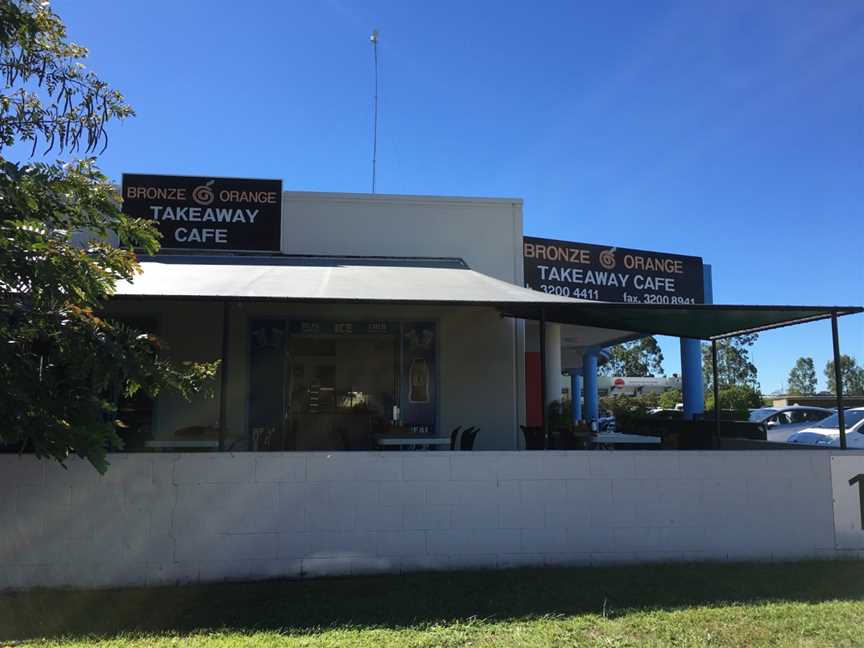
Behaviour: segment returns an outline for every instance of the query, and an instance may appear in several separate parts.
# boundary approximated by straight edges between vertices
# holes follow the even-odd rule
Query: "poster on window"
[[[402,331],[402,376],[401,385],[402,421],[416,433],[422,435],[435,435],[435,429],[437,405],[436,364],[436,325],[432,322],[405,322]]]

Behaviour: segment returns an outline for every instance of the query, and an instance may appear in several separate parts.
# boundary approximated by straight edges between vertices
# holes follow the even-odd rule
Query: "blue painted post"
[[[585,405],[584,418],[588,421],[596,421],[599,417],[598,387],[597,382],[598,349],[587,349],[583,357],[584,400]]]
[[[582,400],[581,387],[582,377],[574,371],[570,373],[571,385],[572,420],[575,424],[582,419],[582,415],[581,398]]]
[[[682,396],[685,419],[692,419],[694,415],[704,412],[704,387],[702,375],[702,364],[701,341],[696,339],[680,338],[682,382]],[[704,293],[705,297],[704,303],[709,304],[713,303],[713,289],[711,265],[705,265],[703,270]]]
[[[682,382],[682,395],[684,414],[685,419],[692,419],[694,415],[704,412],[704,392],[702,376],[701,341],[697,339],[680,338]]]

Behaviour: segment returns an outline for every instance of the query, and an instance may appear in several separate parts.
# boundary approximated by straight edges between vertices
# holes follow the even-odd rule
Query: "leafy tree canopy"
[[[653,392],[634,396],[622,394],[606,396],[600,399],[601,408],[609,412],[618,419],[618,422],[625,421],[632,418],[640,418],[648,415],[649,411],[659,406],[659,400],[660,396],[656,393]]]
[[[864,395],[864,367],[858,365],[857,360],[853,357],[844,354],[840,356],[840,364],[841,382],[844,395],[855,396]],[[828,390],[832,393],[837,394],[836,384],[836,380],[833,360],[827,362],[824,370],[824,374],[827,380],[828,386]]]
[[[658,407],[665,409],[675,409],[678,404],[683,402],[683,396],[680,389],[669,389],[664,391],[659,395],[658,402]]]
[[[733,410],[738,414],[736,418],[746,420],[749,409],[762,407],[764,403],[763,398],[759,389],[748,385],[736,385],[728,387],[722,388],[720,392],[720,410]],[[713,391],[706,398],[706,411],[714,411],[714,402]]]
[[[600,373],[606,375],[639,377],[664,376],[662,363],[664,359],[662,351],[655,337],[650,336],[641,339],[616,345],[608,349],[609,359],[600,369]]]
[[[721,388],[731,386],[742,385],[751,387],[758,390],[757,368],[752,362],[750,356],[750,349],[758,339],[758,334],[754,333],[721,340],[717,341],[718,369],[718,380]],[[705,389],[709,392],[713,390],[713,364],[710,344],[704,344],[702,348],[703,370],[703,378]]]
[[[33,162],[33,153],[59,152],[97,154],[107,146],[107,122],[134,114],[121,95],[82,65],[87,49],[67,41],[65,26],[47,3],[35,0],[0,0],[0,178],[0,386],[0,445],[63,461],[72,454],[87,458],[101,472],[107,467],[106,450],[122,447],[115,400],[142,391],[152,396],[169,387],[186,396],[209,389],[217,363],[175,364],[167,360],[157,338],[111,320],[100,311],[106,299],[112,295],[117,281],[132,279],[140,270],[134,249],[153,254],[159,247],[157,231],[147,221],[128,217],[120,212],[120,197],[91,157],[55,163]],[[10,160],[10,151],[29,151],[31,158],[23,161]]]
[[[809,357],[799,357],[794,367],[790,370],[787,387],[787,393],[791,395],[811,395],[816,393],[817,379],[813,359]]]

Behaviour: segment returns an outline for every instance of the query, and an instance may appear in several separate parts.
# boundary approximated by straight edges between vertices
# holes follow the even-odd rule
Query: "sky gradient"
[[[372,54],[368,36],[374,27],[381,31],[381,101],[378,192],[523,197],[525,234],[601,244],[697,255],[713,266],[715,303],[800,304],[863,304],[864,296],[864,5],[859,2],[613,2],[599,3],[419,2],[279,2],[54,0],[53,7],[67,23],[71,39],[91,48],[90,67],[125,94],[139,116],[110,130],[111,144],[99,163],[116,180],[123,171],[282,178],[286,190],[365,192],[370,189]],[[822,370],[831,353],[830,323],[822,322],[763,334],[753,352],[763,392],[780,390],[797,356],[813,356],[824,389]],[[841,319],[841,347],[864,363],[864,315]],[[663,339],[667,374],[679,371],[677,341]]]

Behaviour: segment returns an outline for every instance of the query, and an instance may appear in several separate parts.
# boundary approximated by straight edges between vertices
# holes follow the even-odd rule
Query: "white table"
[[[154,440],[145,442],[146,447],[151,448],[165,449],[186,448],[206,448],[211,449],[218,448],[219,444],[218,440]]]
[[[596,434],[593,438],[593,441],[598,444],[661,444],[661,438],[654,436],[647,436],[632,434],[609,432]]]
[[[377,445],[382,447],[393,446],[421,446],[425,447],[442,446],[449,448],[451,441],[449,437],[434,436],[430,437],[414,436],[406,436],[402,437],[392,436],[378,436],[376,440]]]

